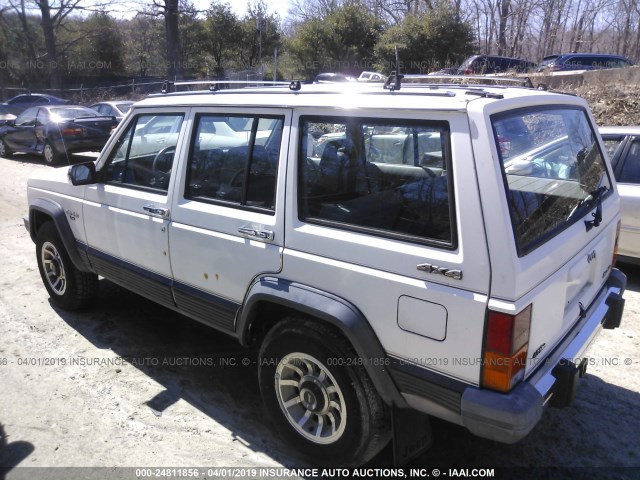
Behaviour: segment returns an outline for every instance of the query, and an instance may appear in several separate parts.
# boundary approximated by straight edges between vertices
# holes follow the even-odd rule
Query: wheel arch
[[[301,314],[308,318],[330,325],[347,339],[359,357],[378,361],[366,361],[364,365],[380,396],[386,404],[403,408],[407,405],[391,377],[385,364],[387,357],[378,338],[363,314],[351,303],[330,293],[319,290],[309,286],[274,277],[263,277],[255,281],[250,288],[236,322],[236,333],[241,344],[246,346],[261,342],[271,328],[288,314]]]
[[[85,272],[94,273],[87,261],[85,261],[78,248],[75,237],[70,227],[64,210],[61,205],[52,200],[44,198],[36,198],[32,202],[29,208],[29,232],[31,239],[35,242],[39,230],[45,222],[52,221],[54,224],[66,251],[74,265],[79,270]]]

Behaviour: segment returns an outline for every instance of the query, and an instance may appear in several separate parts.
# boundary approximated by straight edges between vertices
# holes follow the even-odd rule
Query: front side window
[[[183,122],[183,114],[170,114],[166,115],[139,115],[130,122],[127,129],[120,137],[107,162],[101,170],[104,180],[109,183],[163,192],[167,192],[172,170],[175,151],[179,133]],[[156,128],[161,124],[163,128]]]
[[[276,177],[284,118],[267,116],[232,116],[209,114],[197,115],[188,166],[188,174],[185,197],[199,201],[230,204],[236,206],[273,212],[275,207]]]
[[[411,121],[363,118],[303,117],[301,121],[301,141],[299,191],[299,214],[301,220],[383,236],[405,237],[409,240],[451,248],[455,245],[448,123],[441,122]]]
[[[587,116],[583,110],[572,108],[529,109],[493,116],[492,122],[495,139],[503,169],[506,193],[519,254],[524,255],[586,214],[612,187],[597,140]]]

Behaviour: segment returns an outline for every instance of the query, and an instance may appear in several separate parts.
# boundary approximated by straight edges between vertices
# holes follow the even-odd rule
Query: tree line
[[[187,0],[140,0],[136,4],[94,0],[0,0],[0,87],[15,86],[31,89],[39,88],[62,89],[81,84],[91,86],[139,78],[245,78],[312,79],[318,72],[333,71],[356,75],[365,69],[387,73],[395,68],[395,48],[399,51],[402,71],[409,73],[426,73],[445,67],[458,66],[465,57],[475,53],[497,54],[539,61],[547,54],[562,52],[620,53],[635,61],[640,60],[640,4],[635,0],[293,0],[290,12],[270,13],[264,0],[248,0],[246,14],[237,15],[228,3],[215,0],[204,10],[199,10]],[[122,9],[128,10],[123,19]]]

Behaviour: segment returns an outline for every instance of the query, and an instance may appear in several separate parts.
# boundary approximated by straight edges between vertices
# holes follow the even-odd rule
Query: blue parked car
[[[17,152],[43,154],[46,163],[52,165],[63,159],[67,159],[71,153],[82,151],[100,151],[106,143],[117,124],[115,117],[101,115],[89,108],[81,106],[38,106],[27,109],[14,120],[7,121],[4,126],[0,127],[0,157],[8,157]]]
[[[35,106],[56,105],[61,105],[68,104],[69,100],[62,99],[48,94],[31,93],[27,94],[21,94],[13,97],[2,104],[9,112],[17,116],[28,108]]]
[[[547,72],[578,70],[590,70],[616,68],[620,68],[633,66],[633,63],[628,59],[622,56],[616,55],[602,54],[573,53],[569,54],[557,54],[544,57],[542,62],[538,67],[538,72],[549,71]]]

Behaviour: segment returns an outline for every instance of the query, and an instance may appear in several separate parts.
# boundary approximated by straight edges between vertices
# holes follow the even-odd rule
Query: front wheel
[[[268,413],[281,435],[311,461],[323,465],[347,466],[360,465],[371,459],[388,443],[390,436],[389,422],[386,409],[358,357],[344,337],[320,323],[300,318],[290,318],[280,322],[270,330],[261,347],[259,378],[261,393]]]
[[[49,142],[46,142],[43,148],[43,155],[45,162],[49,165],[54,165],[58,163],[60,159],[60,155]]]
[[[0,140],[0,157],[9,158],[11,157],[13,153],[6,144],[4,140]]]
[[[88,306],[98,293],[98,277],[94,274],[78,270],[72,262],[60,238],[55,225],[51,222],[47,222],[39,229],[36,239],[36,248],[38,267],[43,282],[52,300],[59,306],[68,310],[75,310]]]

